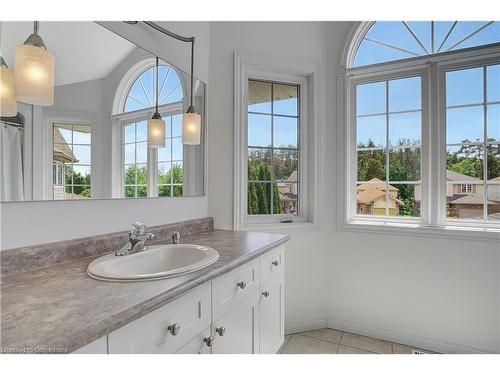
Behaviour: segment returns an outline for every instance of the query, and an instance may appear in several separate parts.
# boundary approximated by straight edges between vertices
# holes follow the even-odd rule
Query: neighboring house
[[[495,178],[488,180],[488,199],[493,201],[500,202],[500,176]]]
[[[446,191],[447,211],[448,217],[464,219],[465,218],[481,218],[483,215],[484,193],[484,186],[483,181],[484,180],[448,170],[446,172]],[[493,183],[488,185],[488,213],[492,215],[500,212],[500,178],[496,178],[488,181]],[[419,209],[421,200],[421,184],[415,184],[415,204]]]
[[[394,216],[400,215],[399,214],[400,207],[405,203],[398,199],[398,189],[391,185],[386,186],[386,183],[377,178],[373,178],[367,182],[359,185],[357,188],[357,213],[361,214],[382,215],[386,215],[386,192],[388,186],[389,194],[389,215]]]
[[[297,212],[298,192],[297,175],[297,171],[293,171],[291,175],[287,178],[287,182],[294,182],[292,183],[287,183],[283,182],[277,184],[279,193],[280,201],[282,206],[285,213],[293,213]]]

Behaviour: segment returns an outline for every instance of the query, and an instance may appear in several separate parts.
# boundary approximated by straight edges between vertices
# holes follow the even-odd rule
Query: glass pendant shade
[[[165,147],[165,136],[166,138],[165,130],[165,122],[160,118],[150,118],[147,123],[147,134],[148,146],[152,148],[161,148]]]
[[[194,112],[188,112],[183,114],[183,119],[182,134],[183,144],[190,145],[199,145],[201,140],[201,116]]]
[[[14,76],[13,72],[9,69],[3,66],[0,66],[0,116],[11,117],[17,115],[17,103],[15,95]]]
[[[24,103],[42,106],[51,106],[54,102],[54,82],[55,60],[53,54],[43,48],[28,44],[24,44],[16,47],[15,52],[14,74],[15,78],[15,89],[17,100]]]

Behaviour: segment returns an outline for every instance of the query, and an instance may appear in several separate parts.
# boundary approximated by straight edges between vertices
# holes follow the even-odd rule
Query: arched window
[[[340,98],[346,102],[344,119],[347,141],[338,145],[346,150],[347,207],[345,215],[346,223],[369,223],[406,225],[428,231],[430,227],[439,228],[450,226],[463,228],[478,227],[482,229],[481,235],[500,230],[500,22],[487,21],[469,22],[363,22],[353,29],[340,61],[346,73],[342,82]]]
[[[121,167],[116,169],[122,172],[116,178],[114,193],[117,197],[137,198],[142,197],[170,197],[183,195],[183,171],[184,149],[182,142],[182,118],[184,93],[182,75],[173,67],[161,61],[158,70],[158,97],[159,111],[165,123],[166,129],[165,148],[149,148],[147,142],[147,120],[154,114],[156,99],[156,67],[154,58],[147,58],[132,66],[124,76],[118,87],[113,107],[114,117],[119,129],[116,134],[121,139],[120,146],[115,158],[120,161]]]
[[[360,66],[445,52],[454,51],[471,47],[482,46],[500,42],[500,22],[488,21],[469,22],[459,21],[417,21],[413,22],[397,21],[386,21],[384,22],[376,22],[371,25],[361,41],[355,55],[353,66]]]
[[[149,64],[145,68],[135,79],[131,85],[125,99],[124,103],[123,112],[127,112],[150,108],[155,106],[156,92],[156,70],[155,66],[147,67]],[[182,85],[178,74],[175,69],[170,66],[165,64],[161,64],[158,71],[159,93],[159,106],[182,101],[183,95]]]

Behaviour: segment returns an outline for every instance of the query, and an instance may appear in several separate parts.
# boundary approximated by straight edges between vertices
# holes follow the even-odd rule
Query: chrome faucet
[[[176,231],[175,230],[172,234],[172,240],[173,244],[179,244],[180,242],[181,235],[180,232]]]
[[[132,230],[129,231],[129,238],[127,243],[119,250],[115,252],[115,256],[122,256],[127,255],[138,252],[143,251],[145,247],[145,243],[150,240],[154,239],[153,233],[146,233],[146,228],[145,224],[137,222],[132,223]]]

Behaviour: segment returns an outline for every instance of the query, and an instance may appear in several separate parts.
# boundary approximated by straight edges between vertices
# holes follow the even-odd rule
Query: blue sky
[[[272,139],[271,132],[271,102],[262,102],[264,103],[253,104],[248,106],[248,112],[259,112],[259,114],[248,113],[248,143],[249,147],[256,146],[270,147]],[[274,147],[297,147],[298,137],[298,122],[297,118],[275,115],[273,127]],[[290,116],[297,116],[297,98],[290,98],[292,99],[274,100],[273,113]]]
[[[376,22],[366,35],[367,38],[392,45],[419,55],[426,54],[420,45],[400,21],[383,21],[381,22]],[[363,39],[356,54],[354,66],[359,66],[405,58],[415,57],[414,55],[404,52],[382,46]],[[457,46],[456,48],[466,48],[486,44],[500,42],[500,22],[495,22]],[[441,51],[445,51],[465,37],[487,23],[486,21],[459,21],[442,47]],[[431,37],[431,22],[427,21],[408,22],[408,24],[423,44],[427,51],[432,52]],[[438,49],[452,25],[453,21],[441,21],[434,23],[435,27],[434,40],[435,52]]]
[[[448,72],[446,76],[446,104],[448,108],[446,112],[447,130],[447,143],[460,143],[465,139],[483,141],[484,125],[484,105],[476,105],[484,102],[483,68],[472,68],[464,70]],[[419,77],[414,77],[403,79],[393,80],[388,82],[389,118],[389,137],[391,146],[397,144],[399,139],[406,138],[415,141],[419,141],[421,130],[421,94]],[[362,116],[357,118],[357,142],[366,144],[369,138],[381,147],[385,147],[386,118],[385,114],[387,103],[386,86],[385,82],[357,85],[357,114]],[[500,65],[487,66],[487,103],[500,101]],[[500,139],[500,104],[487,104],[488,138]],[[414,111],[400,114],[390,114],[398,111]],[[452,106],[464,106],[456,109]]]
[[[155,100],[155,66],[147,70],[135,81],[130,90],[130,95],[132,96],[141,102],[147,104],[147,106],[142,105],[135,100],[128,98],[125,105],[125,112],[137,110],[149,107],[150,100],[154,107]],[[160,105],[163,104],[176,102],[181,100],[183,96],[182,87],[181,88],[179,78],[175,70],[166,66],[159,65],[159,92],[160,90],[159,101]],[[165,82],[162,87],[165,78],[167,78]],[[143,92],[146,91],[147,95]]]

